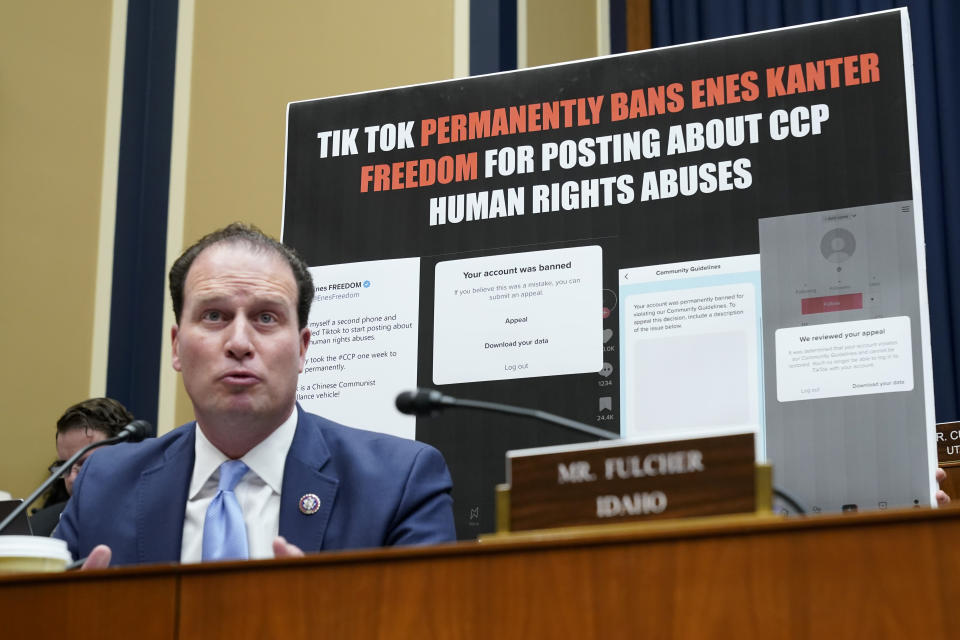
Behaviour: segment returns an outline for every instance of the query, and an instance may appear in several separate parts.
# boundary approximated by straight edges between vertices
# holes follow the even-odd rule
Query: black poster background
[[[604,305],[615,305],[619,268],[758,253],[758,218],[912,199],[900,12],[889,12],[815,25],[535,69],[290,104],[288,115],[283,240],[297,249],[311,266],[417,256],[421,258],[418,385],[432,387],[434,266],[441,260],[594,244],[603,248]],[[493,485],[503,481],[505,450],[587,440],[550,425],[486,414],[451,411],[438,417],[417,419],[417,438],[438,447],[447,459],[454,481],[455,514],[460,538],[493,530]],[[587,96],[604,96],[599,124],[367,154],[363,127],[414,120],[414,141],[419,145],[421,119]],[[615,417],[618,379],[616,375],[581,374],[437,386],[451,395],[534,407],[619,432],[619,422],[598,422],[597,397],[613,394]],[[660,132],[661,154],[658,158],[541,173],[539,163],[541,143],[652,129]],[[361,166],[472,152],[479,153],[479,180],[361,194]],[[875,52],[879,59],[879,81],[861,84],[840,87],[767,98],[766,68],[856,55]],[[643,172],[748,158],[753,182],[748,188],[640,201]],[[530,213],[530,185],[620,175],[633,174],[634,200],[631,204],[534,214]],[[430,197],[525,185],[528,212],[521,216],[430,226]],[[759,143],[672,155],[665,154],[669,126],[762,112]],[[672,83],[683,84],[684,109],[611,123],[610,94]],[[755,70],[760,94],[756,100],[692,109],[691,81]],[[830,117],[820,134],[772,141],[767,124],[771,111],[817,104],[828,104]],[[538,170],[529,174],[483,179],[483,150],[524,144],[535,146]],[[359,155],[321,158],[317,132],[358,127]],[[617,311],[603,322],[615,334],[609,345],[618,344]],[[617,363],[615,351],[604,358]]]

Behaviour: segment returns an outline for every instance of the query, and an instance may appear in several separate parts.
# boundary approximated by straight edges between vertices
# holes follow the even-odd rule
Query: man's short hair
[[[111,398],[102,397],[89,399],[68,407],[57,422],[57,435],[61,434],[74,429],[90,429],[103,432],[109,437],[115,436],[127,425],[134,420],[134,416],[119,402]]]
[[[218,244],[243,244],[255,250],[272,252],[285,260],[291,268],[298,290],[298,302],[297,307],[299,328],[303,329],[307,325],[310,307],[314,296],[314,288],[312,278],[306,264],[296,251],[262,232],[258,227],[244,223],[236,222],[206,235],[184,251],[171,267],[169,274],[169,286],[176,321],[179,325],[184,301],[184,288],[187,275],[195,259],[203,250]]]

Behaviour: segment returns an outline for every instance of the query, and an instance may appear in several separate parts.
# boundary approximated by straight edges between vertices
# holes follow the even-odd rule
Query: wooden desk
[[[663,526],[659,528],[466,543],[430,548],[391,549],[317,555],[302,559],[209,565],[132,567],[97,572],[0,578],[0,611],[5,622],[4,638],[239,638],[533,638],[603,639],[618,638],[934,638],[956,636],[955,609],[960,601],[960,507],[815,517],[778,521]]]

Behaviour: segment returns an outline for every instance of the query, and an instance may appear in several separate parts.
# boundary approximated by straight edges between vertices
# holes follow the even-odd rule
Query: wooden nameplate
[[[945,422],[936,424],[937,442],[937,450],[938,462],[940,466],[960,466],[960,422]]]
[[[498,489],[498,533],[611,523],[757,512],[758,496],[754,433],[742,431],[719,435],[683,437],[665,442],[613,441],[509,451],[507,455],[508,492]],[[769,503],[769,488],[759,488]]]

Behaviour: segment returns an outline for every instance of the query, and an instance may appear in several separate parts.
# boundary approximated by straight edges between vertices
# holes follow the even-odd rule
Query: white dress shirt
[[[289,418],[264,440],[240,458],[250,469],[233,490],[243,512],[246,525],[250,559],[273,558],[272,542],[278,534],[279,526],[280,496],[286,458],[296,430],[298,413],[295,408]],[[207,439],[198,425],[195,440],[195,460],[185,510],[181,551],[181,563],[201,562],[202,557],[203,527],[208,506],[218,491],[219,479],[219,466],[228,458]]]

